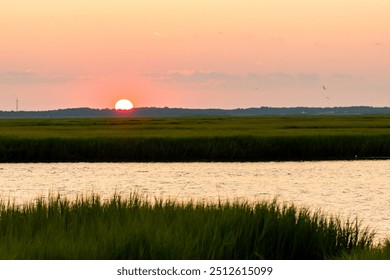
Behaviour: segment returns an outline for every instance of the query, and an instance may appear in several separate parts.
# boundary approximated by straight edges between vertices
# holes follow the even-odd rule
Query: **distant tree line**
[[[390,114],[390,107],[353,106],[351,107],[328,107],[324,108],[320,107],[270,107],[227,109],[198,109],[170,108],[166,107],[162,108],[152,107],[135,108],[129,111],[119,111],[112,109],[73,108],[65,109],[42,111],[0,111],[0,118],[86,118],[109,117],[174,117],[197,116],[261,116],[284,115],[367,115]]]

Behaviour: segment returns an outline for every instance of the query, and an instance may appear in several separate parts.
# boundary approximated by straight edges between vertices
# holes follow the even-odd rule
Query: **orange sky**
[[[390,106],[390,0],[329,0],[325,1],[297,0],[227,0],[223,1],[205,0],[188,1],[172,0],[144,0],[140,1],[112,0],[89,1],[85,0],[50,1],[46,0],[12,1],[0,0],[0,110],[14,110],[17,96],[20,110],[40,110],[75,107],[113,108],[117,99],[128,98],[138,107],[236,108],[241,107],[280,106],[342,106],[357,105]],[[321,86],[326,85],[326,92]]]

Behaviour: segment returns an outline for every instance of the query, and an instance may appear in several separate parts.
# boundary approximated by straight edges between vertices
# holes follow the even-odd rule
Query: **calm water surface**
[[[251,201],[268,200],[276,198],[280,201],[308,207],[314,210],[320,209],[327,214],[337,214],[344,218],[357,216],[364,224],[376,230],[378,239],[390,236],[390,161],[381,161],[342,161],[296,162],[240,163],[44,163],[0,164],[0,198],[4,201],[10,200],[20,204],[31,201],[40,196],[47,197],[49,193],[60,194],[72,199],[79,195],[98,194],[104,198],[109,198],[115,193],[127,196],[135,191],[150,198],[169,198],[179,200],[191,200],[209,201],[242,199]]]

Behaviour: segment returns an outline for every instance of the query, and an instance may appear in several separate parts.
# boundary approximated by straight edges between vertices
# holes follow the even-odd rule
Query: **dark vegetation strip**
[[[104,161],[108,162],[122,161],[126,162],[139,161],[252,161],[291,160],[322,160],[345,159],[364,158],[383,158],[390,157],[390,135],[363,135],[357,136],[349,135],[323,136],[274,136],[266,137],[244,136],[209,137],[159,137],[147,138],[143,137],[121,138],[104,137],[90,138],[59,138],[29,139],[4,137],[0,138],[0,162],[69,162],[86,161],[97,162]]]
[[[337,218],[326,218],[318,212],[314,214],[305,209],[282,205],[275,202],[264,202],[251,205],[247,203],[225,203],[213,204],[181,203],[157,200],[152,203],[133,194],[129,199],[121,199],[118,195],[103,203],[98,196],[78,199],[72,202],[63,198],[38,199],[35,203],[23,206],[1,203],[0,208],[0,259],[7,259],[308,259],[353,258],[353,254],[375,251],[381,253],[378,248],[373,247],[373,233],[367,228],[362,229],[357,221],[343,223]]]
[[[179,118],[134,118],[68,119],[50,119],[0,120],[0,162],[109,161],[259,161],[282,160],[324,160],[364,158],[390,158],[390,116],[291,116],[289,117],[203,117]]]

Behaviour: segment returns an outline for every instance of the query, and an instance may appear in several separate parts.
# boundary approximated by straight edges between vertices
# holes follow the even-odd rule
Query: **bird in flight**
[[[326,90],[326,88],[323,84],[323,89]]]

